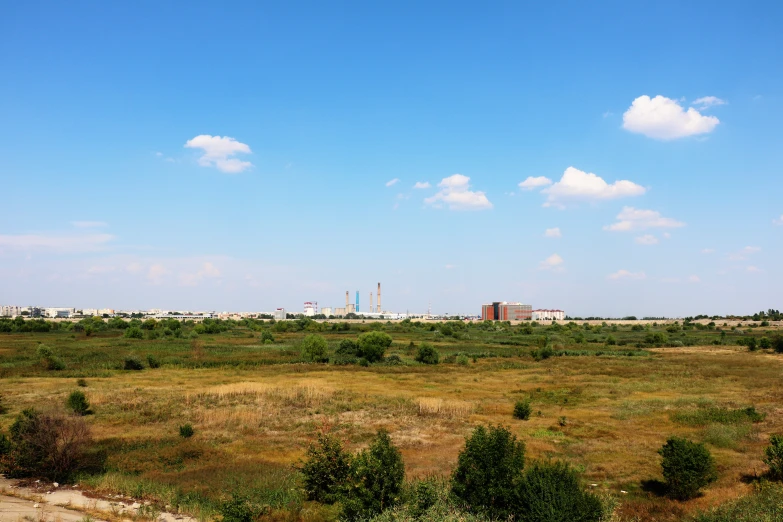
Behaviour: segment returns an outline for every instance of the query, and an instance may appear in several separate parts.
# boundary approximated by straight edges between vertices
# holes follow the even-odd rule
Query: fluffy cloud
[[[558,238],[562,237],[559,227],[553,227],[555,228],[550,228],[546,229],[544,235],[545,237],[554,238]]]
[[[783,215],[781,215],[780,218],[776,219],[773,219],[773,224],[779,226],[783,226]]]
[[[493,206],[486,196],[484,192],[470,190],[469,177],[459,174],[456,174],[442,179],[438,186],[441,190],[433,196],[425,199],[424,203],[439,208],[445,203],[452,210],[480,210],[493,208]]]
[[[163,282],[164,278],[169,272],[169,271],[163,264],[157,263],[150,266],[147,273],[147,278],[150,283],[155,284],[160,284]]]
[[[715,249],[709,248],[705,248],[701,250],[701,253],[706,254],[711,254],[715,253]]]
[[[637,236],[634,241],[638,244],[647,245],[653,245],[659,242],[658,238],[650,234],[645,234],[647,235]]]
[[[624,207],[621,212],[617,216],[618,222],[610,225],[604,226],[604,230],[613,231],[627,231],[640,230],[652,228],[678,228],[686,225],[671,218],[662,217],[658,211],[637,209],[630,207]]]
[[[544,270],[550,270],[559,271],[563,269],[562,264],[563,266],[564,261],[561,256],[557,254],[553,254],[544,260],[539,263],[539,269]]]
[[[696,108],[691,107],[686,110],[676,101],[660,95],[653,98],[644,95],[635,99],[630,108],[623,114],[623,128],[631,132],[638,133],[658,140],[669,140],[708,133],[712,132],[720,122],[717,117],[702,115]],[[699,100],[707,100],[715,97],[706,97]]]
[[[693,283],[697,283],[701,282],[700,277],[696,275],[692,275],[688,277],[688,282]]]
[[[549,196],[544,206],[563,206],[564,201],[595,201],[642,195],[646,192],[645,188],[627,180],[620,180],[610,184],[605,181],[600,177],[592,173],[587,173],[570,166],[565,171],[561,179],[550,187],[540,191]]]
[[[718,106],[727,104],[728,103],[724,100],[714,96],[706,96],[694,100],[692,104],[701,110],[707,109],[713,106]]]
[[[614,273],[608,275],[606,279],[615,280],[641,280],[646,278],[646,274],[644,272],[640,272],[634,273],[627,270],[621,269]]]
[[[394,185],[400,181],[400,179],[399,178],[395,178],[385,183],[386,188],[387,187],[390,187]]]
[[[27,235],[0,235],[0,250],[4,249],[26,251],[50,251],[64,253],[91,252],[103,249],[115,236],[108,234],[62,235],[47,235],[29,234]]]
[[[552,180],[548,178],[543,176],[535,177],[530,176],[523,181],[518,184],[519,187],[524,190],[532,190],[540,187],[547,186],[552,184]]]
[[[214,266],[214,264],[210,262],[204,262],[199,271],[194,274],[192,273],[184,273],[180,275],[179,282],[181,286],[196,286],[201,280],[212,278],[219,278],[221,274],[220,270]]]
[[[200,166],[209,167],[214,167],[223,172],[228,173],[239,173],[253,166],[249,161],[242,161],[232,156],[239,154],[250,154],[251,150],[249,146],[230,137],[213,136],[209,135],[199,135],[186,142],[185,147],[188,148],[201,149],[203,153],[198,161]]]
[[[759,273],[763,271],[759,268],[755,266],[747,266],[746,269],[748,272],[755,273]]]
[[[742,249],[736,252],[730,253],[728,255],[728,259],[733,261],[737,261],[746,260],[750,256],[762,250],[760,247],[751,246],[747,246]]]
[[[431,187],[431,184],[428,182],[416,182],[414,186],[412,187],[415,189],[426,189]]]

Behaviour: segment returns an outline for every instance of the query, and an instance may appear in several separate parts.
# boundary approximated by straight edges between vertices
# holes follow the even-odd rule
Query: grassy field
[[[563,458],[577,467],[594,490],[617,498],[616,521],[686,520],[702,511],[750,494],[754,478],[765,472],[762,456],[770,433],[783,433],[783,355],[764,349],[748,352],[747,339],[774,338],[779,329],[669,324],[630,325],[478,325],[415,323],[338,325],[301,322],[290,328],[261,323],[231,324],[224,333],[195,335],[187,325],[182,336],[162,334],[160,339],[126,339],[121,330],[69,331],[0,334],[0,388],[8,412],[0,416],[0,426],[5,431],[23,408],[63,409],[68,393],[81,388],[95,411],[88,418],[95,440],[91,467],[82,472],[79,482],[103,493],[122,493],[176,507],[207,520],[213,516],[218,500],[237,490],[272,508],[269,518],[284,520],[331,520],[336,510],[304,501],[295,466],[317,430],[325,425],[346,440],[350,449],[362,448],[378,428],[386,428],[402,451],[408,479],[450,474],[467,434],[478,424],[506,424],[526,443],[528,458]],[[705,442],[717,460],[720,478],[701,497],[683,504],[658,496],[655,485],[661,478],[659,448],[672,433]],[[384,329],[394,340],[385,362],[368,365],[313,364],[303,361],[298,344],[309,333],[324,335],[332,352],[341,341],[372,329]],[[426,341],[435,345],[442,357],[439,365],[425,365],[414,362],[417,346]],[[47,370],[35,352],[43,342],[66,364],[62,371]],[[511,418],[514,400],[530,398],[534,413],[527,422]],[[121,369],[128,356],[145,362],[141,372]],[[196,436],[180,439],[177,427],[191,422]],[[762,415],[755,419],[741,411],[752,406]],[[274,342],[261,343],[263,331],[271,331]],[[148,368],[148,355],[160,362],[160,368]],[[79,379],[86,379],[87,387],[76,388]]]

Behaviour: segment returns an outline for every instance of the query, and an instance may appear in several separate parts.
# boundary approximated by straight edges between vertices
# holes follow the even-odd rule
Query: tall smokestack
[[[382,312],[381,301],[381,284],[382,283],[378,282],[377,287],[377,312],[380,313]]]
[[[369,312],[372,313],[373,311],[373,294],[374,293],[370,292],[369,299]]]
[[[359,291],[357,289],[356,294],[356,304],[355,309],[356,313],[359,313],[360,309],[359,295]]]
[[[346,311],[347,311],[349,304],[349,291],[346,291],[345,301],[345,305]]]

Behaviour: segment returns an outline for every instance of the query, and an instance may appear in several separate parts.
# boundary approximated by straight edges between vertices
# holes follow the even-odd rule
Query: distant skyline
[[[128,4],[86,1],[70,4],[28,2],[7,7],[0,19],[0,51],[5,81],[0,82],[0,305],[269,311],[279,306],[296,313],[306,300],[337,308],[358,289],[362,309],[382,281],[384,310],[478,314],[482,303],[505,300],[564,310],[571,316],[669,316],[747,314],[783,305],[783,177],[779,163],[783,114],[783,5],[775,2],[723,5],[664,1],[642,6],[616,2],[527,5],[519,2],[279,3],[136,2]]]

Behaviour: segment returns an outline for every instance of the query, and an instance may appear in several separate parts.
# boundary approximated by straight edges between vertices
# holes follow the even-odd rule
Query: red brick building
[[[532,319],[532,305],[526,305],[521,303],[493,302],[494,303],[482,305],[482,320],[517,321]]]

